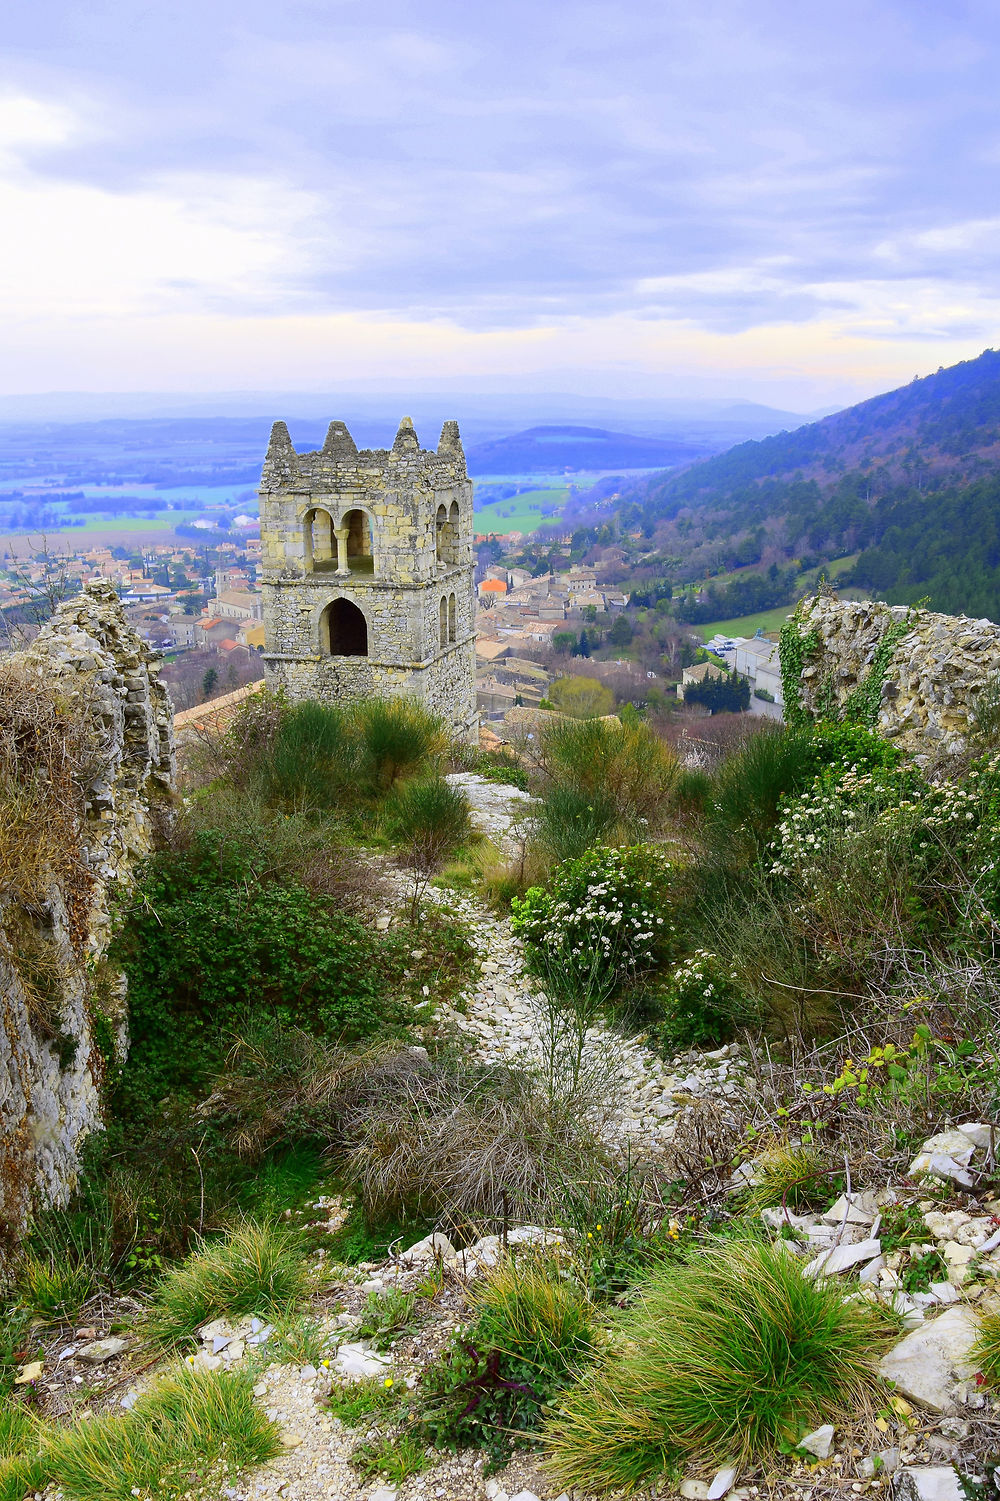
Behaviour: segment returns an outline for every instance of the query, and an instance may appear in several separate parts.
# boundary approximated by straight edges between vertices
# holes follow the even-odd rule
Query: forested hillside
[[[1000,617],[1000,353],[988,349],[980,356],[797,430],[743,445],[677,473],[657,476],[630,491],[620,516],[625,524],[639,523],[650,536],[669,524],[740,550],[743,562],[805,558],[812,562],[861,552],[855,568],[841,580],[862,585],[899,604],[927,596],[938,610]],[[749,542],[757,556],[746,557]]]

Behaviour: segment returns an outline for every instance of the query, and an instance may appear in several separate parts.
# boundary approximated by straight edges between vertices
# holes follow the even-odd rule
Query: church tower
[[[456,421],[445,422],[437,451],[421,449],[410,418],[402,419],[391,450],[358,450],[344,423],[332,422],[321,450],[300,454],[293,448],[285,422],[274,423],[263,469],[260,496],[265,663],[269,681],[295,700],[316,699],[328,702],[405,693],[442,716],[457,738],[475,740],[477,733],[473,612],[472,491]]]

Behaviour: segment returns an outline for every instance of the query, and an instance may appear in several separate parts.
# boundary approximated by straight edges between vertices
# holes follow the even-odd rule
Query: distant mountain
[[[562,473],[567,470],[651,469],[686,463],[706,453],[706,446],[683,442],[631,435],[598,428],[574,426],[541,426],[471,447],[467,454],[468,469],[473,474]]]
[[[860,551],[859,560],[845,580],[868,588],[898,604],[929,596],[935,609],[1000,617],[1000,352],[988,350],[978,357],[789,432],[741,444],[725,453],[632,486],[621,512],[624,519],[640,520],[648,532],[670,520],[717,539],[743,539],[743,562],[751,562],[767,547],[780,547],[788,558],[830,559]]]

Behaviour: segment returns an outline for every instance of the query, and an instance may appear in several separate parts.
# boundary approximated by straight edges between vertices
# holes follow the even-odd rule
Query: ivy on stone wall
[[[801,631],[799,610],[797,609],[781,628],[779,639],[779,656],[784,705],[784,719],[787,724],[794,727],[809,721],[811,717],[802,704],[802,691],[801,674],[810,657],[820,649],[821,639],[818,630]]]
[[[909,614],[905,619],[890,624],[875,651],[868,671],[863,679],[846,699],[840,712],[840,719],[874,730],[877,724],[883,689],[891,659],[897,644],[912,628],[914,617]]]

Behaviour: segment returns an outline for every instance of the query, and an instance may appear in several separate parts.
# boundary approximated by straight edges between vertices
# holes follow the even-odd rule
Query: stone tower
[[[402,419],[391,450],[358,450],[344,423],[332,422],[321,450],[300,454],[293,448],[285,422],[274,423],[263,469],[260,492],[265,663],[272,685],[283,687],[291,698],[331,701],[404,693],[419,699],[444,718],[458,738],[475,739],[477,732],[473,614],[472,493],[457,423],[445,422],[437,451],[421,449],[410,418]]]

